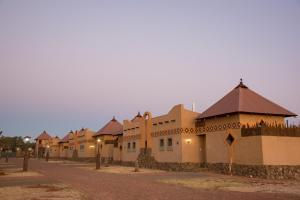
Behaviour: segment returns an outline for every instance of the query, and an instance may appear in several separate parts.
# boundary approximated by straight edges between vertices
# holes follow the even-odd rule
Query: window
[[[64,146],[64,149],[68,149],[68,146]]]
[[[171,147],[172,145],[172,138],[168,138],[168,146]]]
[[[172,142],[173,144],[172,139],[173,138],[168,138],[168,144],[167,149],[168,151],[172,151],[173,149],[172,144],[173,146]]]
[[[169,123],[169,121],[165,121],[165,123]]]
[[[129,148],[130,150],[130,146],[131,146],[129,142],[127,145],[128,150]]]
[[[84,145],[80,145],[80,150],[84,150]]]
[[[171,120],[172,123],[176,122],[176,120]]]
[[[164,151],[164,139],[160,139],[159,145],[160,151]]]
[[[134,147],[132,147],[135,151],[136,145],[136,143],[134,141],[132,145]]]
[[[114,148],[118,147],[118,140],[114,140]]]
[[[160,147],[164,147],[164,139],[160,139]]]
[[[42,144],[42,142],[43,141],[39,140],[39,144]]]
[[[164,122],[159,122],[159,125],[162,125],[163,123]]]

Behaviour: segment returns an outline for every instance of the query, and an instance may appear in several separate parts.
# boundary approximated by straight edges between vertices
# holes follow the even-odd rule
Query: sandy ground
[[[14,200],[25,199],[37,200],[48,199],[52,200],[59,199],[80,199],[97,200],[101,199],[110,200],[137,200],[141,199],[146,200],[182,200],[220,200],[300,200],[300,181],[279,181],[242,177],[224,175],[207,172],[169,172],[141,168],[139,172],[134,172],[134,167],[116,166],[112,165],[108,167],[101,166],[101,170],[95,170],[95,163],[88,163],[68,161],[52,162],[47,163],[43,160],[31,160],[28,174],[33,175],[28,177],[26,173],[16,172],[11,169],[19,170],[22,165],[22,159],[12,159],[11,165],[3,166],[0,160],[0,170],[6,169],[7,174],[12,173],[19,174],[12,177],[0,176],[0,200]],[[36,172],[36,174],[31,174],[31,172]]]
[[[95,166],[88,166],[84,167],[79,167],[79,168],[87,170],[90,170],[98,172],[110,173],[117,174],[137,174],[154,173],[166,173],[165,171],[149,169],[140,168],[138,172],[135,172],[134,169],[135,169],[134,167],[116,166],[102,167],[98,170],[95,169]]]
[[[0,163],[0,172],[1,170],[0,179],[1,184],[0,191],[0,199],[3,200],[55,200],[59,199],[74,200],[82,200],[87,199],[84,194],[78,191],[73,189],[69,186],[65,184],[60,183],[40,184],[36,184],[33,178],[41,178],[43,179],[43,175],[37,172],[33,171],[28,171],[26,172],[22,171],[22,168],[18,168],[15,164],[9,163]],[[27,183],[30,178],[34,184],[29,184]],[[49,182],[47,181],[43,180],[45,182]]]
[[[187,187],[203,189],[212,190],[234,191],[239,192],[252,192],[275,193],[281,193],[294,194],[300,196],[300,183],[296,181],[272,181],[272,182],[264,180],[257,179],[253,180],[247,180],[239,178],[228,178],[213,177],[209,178],[187,178],[177,179],[179,178],[163,179],[159,181],[168,184],[174,184],[181,185]]]
[[[63,199],[66,200],[82,200],[87,199],[83,194],[77,191],[72,189],[66,185],[62,184],[42,184],[40,185],[22,186],[0,187],[0,199],[11,200],[46,200],[44,199],[51,200]]]

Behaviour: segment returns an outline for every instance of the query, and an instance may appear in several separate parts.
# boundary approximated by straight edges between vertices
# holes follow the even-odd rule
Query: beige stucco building
[[[124,120],[123,132],[123,143],[122,160],[126,162],[131,161],[131,162],[136,161],[141,154],[141,152],[145,152],[151,156],[156,161],[162,163],[175,163],[192,162],[197,163],[201,162],[201,156],[199,150],[200,141],[198,139],[195,133],[195,119],[200,114],[187,109],[181,104],[173,107],[167,114],[155,117],[154,118],[150,112],[145,112],[143,116],[139,114],[131,120]]]
[[[51,154],[55,154],[58,152],[58,148],[57,141],[59,141],[59,138],[57,137],[52,137],[45,131],[44,131],[36,138],[35,139],[36,143],[35,148],[35,156],[40,158],[46,156],[47,151],[49,151],[49,155]]]
[[[62,138],[59,142],[59,158],[63,158],[64,159],[72,157],[69,154],[69,135],[73,133],[71,130],[69,133]]]
[[[230,171],[237,174],[245,174],[261,176],[260,172],[269,177],[273,172],[278,174],[277,170],[282,168],[282,166],[286,166],[295,172],[297,166],[300,166],[300,158],[297,154],[300,150],[300,136],[299,128],[291,127],[286,127],[284,119],[287,117],[297,116],[295,114],[276,104],[256,93],[243,84],[242,80],[241,83],[225,96],[197,117],[196,121],[197,135],[204,140],[203,146],[205,149],[205,163],[210,167],[220,171]]]
[[[36,140],[38,150],[44,152],[43,148],[49,144],[53,150],[58,149],[51,154],[54,158],[57,154],[61,158],[95,158],[96,153],[99,152],[103,161],[134,165],[136,161],[143,167],[158,168],[170,170],[198,170],[202,167],[221,172],[264,177],[278,178],[295,177],[300,170],[300,127],[287,126],[284,118],[297,115],[263,97],[250,89],[241,81],[234,89],[202,113],[187,109],[181,104],[174,106],[168,113],[158,116],[154,116],[149,112],[145,112],[142,116],[139,112],[132,120],[124,120],[123,125],[114,118],[95,133],[89,129],[83,129],[79,131],[70,132],[60,141],[43,132]]]
[[[115,117],[114,116],[112,120],[111,120],[98,131],[95,133],[93,137],[95,138],[96,152],[100,151],[99,152],[103,161],[109,163],[113,161],[113,160],[120,161],[121,159],[120,154],[121,156],[122,147],[119,146],[119,136],[121,140],[121,137],[123,133],[123,128],[122,124],[115,119]]]

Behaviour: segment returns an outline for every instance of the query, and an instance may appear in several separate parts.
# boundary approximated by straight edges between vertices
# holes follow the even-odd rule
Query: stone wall
[[[232,164],[232,174],[235,175],[243,176],[256,177],[270,179],[300,179],[300,166],[296,166],[276,165],[248,165]],[[221,163],[206,163],[205,166],[208,170],[220,173],[226,174],[230,174],[229,169],[229,164]]]
[[[138,161],[139,167],[143,168],[158,169],[168,171],[177,171],[196,172],[201,171],[204,169],[215,172],[225,174],[230,174],[229,169],[229,164],[223,163],[179,163],[161,162],[157,162],[151,154],[151,149],[141,149],[138,157]],[[231,169],[231,173],[234,175],[242,176],[257,177],[271,179],[300,179],[300,165],[295,166],[275,165],[248,165],[232,164]],[[113,161],[110,159],[101,158],[102,164],[103,166],[107,162],[111,164],[135,167],[135,162]],[[82,161],[86,161],[95,162],[95,158],[78,158],[75,160]]]

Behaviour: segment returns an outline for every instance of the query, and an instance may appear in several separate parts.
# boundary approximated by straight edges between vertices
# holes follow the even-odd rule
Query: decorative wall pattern
[[[164,130],[152,132],[151,135],[153,137],[166,136],[170,135],[185,134],[196,134],[209,132],[222,131],[229,129],[237,129],[241,128],[241,123],[239,122],[233,122],[231,123],[230,123],[215,125],[208,126],[195,128],[179,128]],[[130,140],[141,139],[140,134],[136,135],[123,136],[125,142],[126,141]]]
[[[184,134],[196,134],[196,129],[194,128],[177,128],[173,129],[165,130],[153,132],[151,134],[152,137],[165,136],[169,135]]]
[[[207,132],[224,131],[228,129],[237,129],[241,128],[241,123],[239,122],[231,122],[233,123],[228,123],[215,125],[200,127],[196,128],[196,132],[199,133]]]

